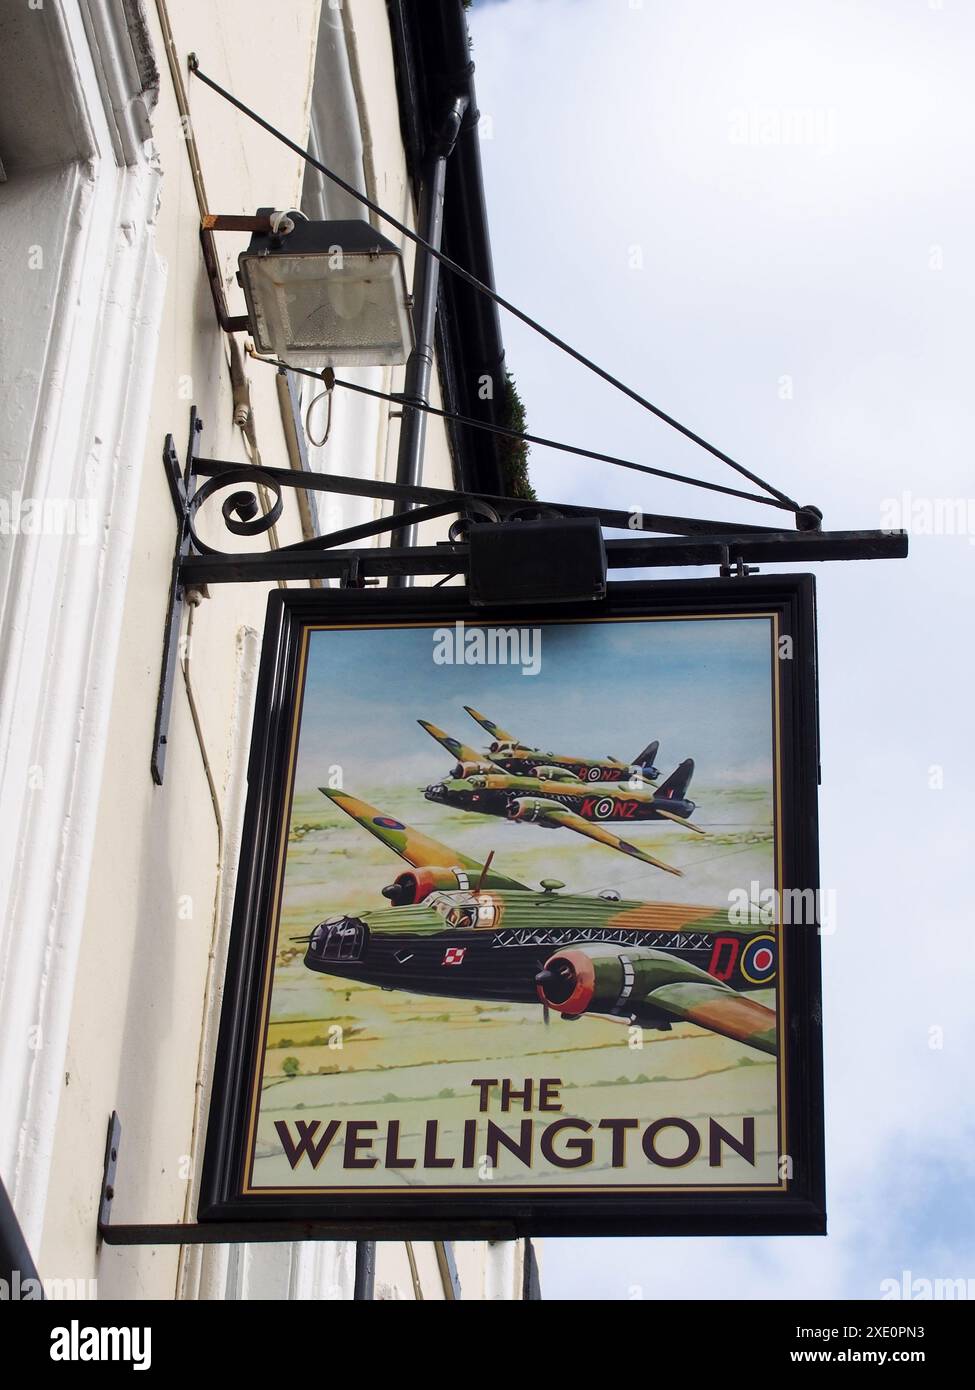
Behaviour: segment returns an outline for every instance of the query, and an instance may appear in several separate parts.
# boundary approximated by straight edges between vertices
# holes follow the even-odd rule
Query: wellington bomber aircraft
[[[603,822],[623,822],[628,825],[649,820],[670,820],[701,835],[706,832],[688,821],[697,805],[685,795],[694,771],[693,759],[685,759],[657,789],[636,782],[586,783],[569,769],[552,766],[537,766],[532,775],[521,776],[500,771],[473,771],[465,758],[448,777],[424,788],[425,799],[468,811],[538,824],[547,828],[567,828],[678,876],[681,872],[612,832]],[[470,750],[428,722],[418,721],[428,733],[456,756]]]
[[[653,781],[660,775],[653,763],[659,747],[659,741],[653,741],[636,756],[631,764],[612,757],[596,759],[544,751],[526,744],[470,706],[464,706],[465,711],[491,735],[492,741],[485,755],[453,739],[422,720],[418,722],[466,765],[466,770],[457,772],[456,776],[499,770],[519,775],[535,775],[536,769],[554,767],[571,771],[582,780],[601,783],[619,781],[639,774],[644,781]]]
[[[544,879],[538,892],[492,868],[493,852],[484,865],[447,847],[349,793],[321,788],[323,795],[410,865],[382,890],[388,905],[327,917],[307,936],[304,963],[312,971],[396,990],[444,997],[540,1005],[570,1021],[595,1014],[667,1032],[675,1022],[687,1022],[769,1053],[776,1053],[776,1015],[749,993],[773,986],[776,973],[776,937],[766,928],[729,924],[727,909],[624,900],[609,891],[596,896],[560,894],[561,882]]]

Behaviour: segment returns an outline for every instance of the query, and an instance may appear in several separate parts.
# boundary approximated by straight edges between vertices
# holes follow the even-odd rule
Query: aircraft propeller
[[[553,973],[545,967],[544,962],[538,961],[540,968],[534,979],[537,994],[543,1010],[543,1023],[547,1028],[550,1024],[550,1007],[544,991],[544,984],[553,977]]]

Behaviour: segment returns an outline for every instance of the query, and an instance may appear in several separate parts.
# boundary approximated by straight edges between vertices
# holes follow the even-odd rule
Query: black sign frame
[[[394,1196],[371,1193],[268,1195],[243,1192],[249,1087],[261,1041],[260,993],[268,932],[274,929],[275,868],[289,812],[289,790],[281,770],[287,767],[298,710],[299,656],[306,627],[411,623],[504,627],[541,625],[556,618],[583,621],[656,615],[776,613],[780,635],[789,639],[789,659],[781,661],[779,733],[783,784],[781,842],[784,886],[819,889],[817,794],[819,777],[815,581],[809,574],[726,579],[612,583],[603,602],[542,609],[472,610],[464,589],[271,591],[269,599],[248,769],[249,785],[209,1116],[198,1216],[202,1222],[310,1222],[347,1238],[526,1236],[767,1235],[825,1234],[825,1193],[820,936],[815,926],[792,927],[785,961],[790,1023],[781,1037],[788,1103],[784,1130],[791,1169],[788,1192],[667,1194],[504,1192],[429,1194],[407,1187]]]

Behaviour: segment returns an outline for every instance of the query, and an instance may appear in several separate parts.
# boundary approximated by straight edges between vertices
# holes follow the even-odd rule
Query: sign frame
[[[402,1193],[245,1194],[243,1188],[249,1097],[261,1041],[261,983],[277,905],[276,869],[288,828],[291,789],[286,777],[300,705],[300,655],[306,628],[406,624],[530,627],[563,620],[579,622],[659,616],[777,614],[778,634],[791,639],[788,659],[779,661],[779,736],[783,813],[779,833],[783,887],[819,889],[817,805],[819,766],[815,583],[812,575],[775,575],[739,579],[617,582],[600,603],[490,610],[472,608],[463,588],[272,591],[269,596],[248,766],[248,790],[214,1071],[198,1212],[200,1222],[306,1221],[338,1238],[476,1238],[480,1236],[814,1235],[826,1233],[820,935],[814,924],[791,927],[783,974],[790,1012],[780,1040],[786,1092],[785,1139],[791,1169],[787,1191],[591,1192],[506,1191],[435,1193],[405,1186]]]

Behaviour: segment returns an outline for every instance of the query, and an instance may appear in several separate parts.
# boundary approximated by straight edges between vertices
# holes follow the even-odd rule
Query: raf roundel
[[[404,824],[393,818],[384,816],[373,817],[373,823],[382,828],[386,829],[399,831],[405,829]]]
[[[740,967],[742,973],[749,982],[757,984],[762,983],[771,983],[776,973],[776,943],[772,936],[763,935],[749,942],[743,953]]]

